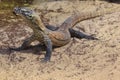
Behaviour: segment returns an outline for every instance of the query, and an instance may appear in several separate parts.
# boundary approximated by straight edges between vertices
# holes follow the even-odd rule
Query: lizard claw
[[[88,36],[88,39],[91,40],[99,40],[99,39],[92,36]]]

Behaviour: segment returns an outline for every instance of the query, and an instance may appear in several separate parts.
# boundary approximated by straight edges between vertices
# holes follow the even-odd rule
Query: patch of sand
[[[119,73],[120,75],[120,12],[113,12],[115,13],[105,15],[103,16],[92,19],[86,20],[79,23],[73,28],[79,30],[80,30],[80,27],[84,29],[86,33],[91,34],[95,34],[96,37],[100,39],[101,40],[94,41],[96,40],[88,40],[82,39],[80,40],[75,38],[74,41],[72,38],[70,43],[63,47],[55,49],[53,52],[51,62],[49,63],[44,64],[40,62],[41,58],[43,58],[43,55],[32,54],[36,52],[37,51],[31,50],[23,51],[19,52],[11,51],[13,52],[9,55],[10,52],[7,49],[8,46],[20,46],[25,38],[30,36],[32,33],[32,31],[24,21],[20,19],[19,19],[17,23],[15,20],[11,20],[13,21],[7,23],[4,27],[0,27],[0,80],[119,80],[120,78]],[[101,1],[91,2],[74,2],[62,1],[58,1],[56,2],[52,2],[42,3],[42,4],[38,6],[34,6],[38,11],[39,13],[39,9],[43,11],[46,10],[53,11],[46,14],[45,17],[49,19],[51,21],[48,23],[55,25],[59,25],[68,17],[76,11],[93,11],[97,9],[110,8],[118,6],[120,4],[114,4]],[[2,23],[3,21],[0,20]]]

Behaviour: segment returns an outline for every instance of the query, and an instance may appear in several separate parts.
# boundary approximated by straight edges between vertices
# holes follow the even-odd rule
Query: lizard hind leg
[[[32,47],[30,44],[34,41],[35,41],[34,35],[24,40],[23,44],[19,47],[15,48],[8,48],[11,50],[17,51],[26,50]]]
[[[73,29],[70,28],[69,31],[71,35],[71,37],[73,37],[81,39],[83,38],[91,40],[99,40],[91,35],[88,35],[83,33],[79,31],[77,31]]]

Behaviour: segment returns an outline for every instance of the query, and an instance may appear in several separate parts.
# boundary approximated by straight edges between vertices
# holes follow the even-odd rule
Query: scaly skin
[[[45,49],[46,51],[45,57],[43,61],[45,62],[50,61],[51,56],[53,47],[60,47],[65,45],[69,43],[72,36],[73,37],[79,38],[83,38],[95,40],[98,39],[91,36],[84,34],[78,31],[72,29],[73,26],[79,22],[84,20],[96,17],[103,15],[107,13],[111,13],[114,11],[110,10],[106,11],[107,12],[102,11],[94,12],[82,12],[78,14],[73,15],[64,21],[63,24],[59,25],[61,26],[56,28],[54,26],[46,25],[44,25],[42,21],[39,17],[40,16],[35,13],[35,12],[30,10],[26,8],[22,8],[16,7],[13,12],[14,12],[15,15],[17,15],[21,16],[26,19],[29,24],[30,24],[29,27],[32,28],[32,29],[34,33],[31,37],[27,39],[23,42],[22,46],[21,46],[17,48],[9,48],[12,50],[16,50],[16,51],[28,49],[28,48],[33,47],[29,44],[34,41],[37,40],[41,43],[40,44],[39,46]]]

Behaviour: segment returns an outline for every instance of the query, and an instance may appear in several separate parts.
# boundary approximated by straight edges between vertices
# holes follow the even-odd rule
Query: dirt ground
[[[0,80],[119,80],[120,78],[120,11],[118,11],[111,14],[106,14],[106,15],[91,19],[80,22],[76,25],[75,25],[74,29],[85,32],[85,33],[89,34],[93,34],[100,40],[96,40],[76,39],[77,38],[71,39],[70,43],[65,46],[58,48],[54,50],[52,55],[51,62],[45,64],[40,62],[44,55],[39,53],[43,53],[45,52],[40,51],[37,49],[32,49],[18,52],[14,51],[9,52],[8,48],[11,47],[17,47],[21,45],[24,39],[32,35],[32,31],[28,26],[28,25],[23,19],[19,18],[17,18],[10,12],[6,14],[4,13],[0,13],[0,67]],[[110,3],[102,1],[98,1],[94,2],[91,1],[87,2],[82,2],[76,1],[78,2],[60,1],[53,2],[41,3],[40,5],[36,5],[32,6],[37,11],[35,12],[45,11],[49,11],[45,15],[46,18],[49,19],[49,23],[53,25],[58,26],[68,17],[78,11],[88,11],[103,10],[112,8],[120,5],[120,4]],[[35,42],[31,44],[37,44],[37,42]],[[83,28],[83,30],[80,29]]]

